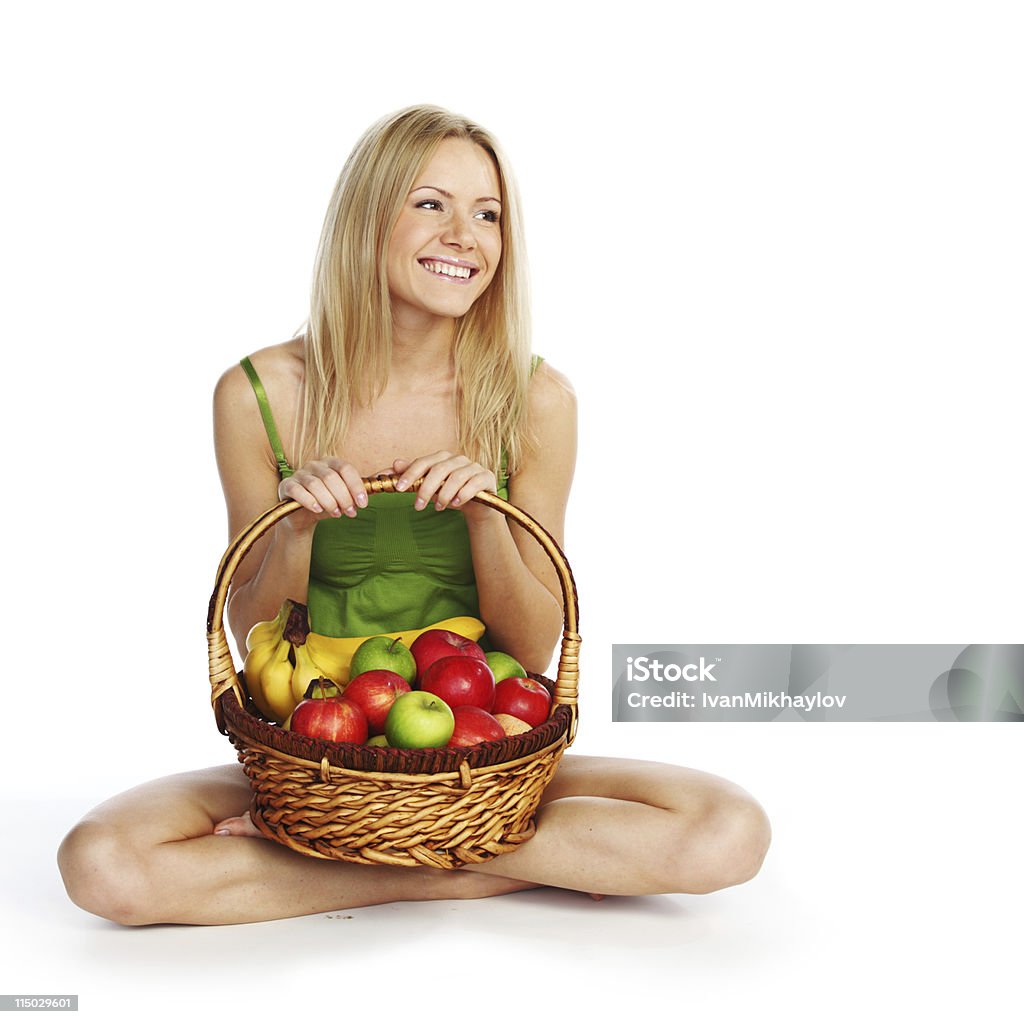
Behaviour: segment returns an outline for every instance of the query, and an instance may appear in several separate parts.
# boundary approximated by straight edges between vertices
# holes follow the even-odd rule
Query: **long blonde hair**
[[[511,475],[529,443],[525,431],[525,407],[530,368],[530,348],[527,283],[521,209],[515,184],[499,145],[490,133],[470,120],[435,106],[412,106],[381,119],[364,134],[345,163],[330,199],[315,262],[310,314],[304,333],[305,371],[299,447],[300,461],[337,452],[341,448],[355,403],[369,404],[382,393],[391,369],[392,325],[386,265],[388,244],[396,222],[417,173],[445,138],[467,139],[482,147],[493,159],[500,180],[502,254],[493,281],[456,326],[454,347],[459,441],[465,453],[500,476],[504,464]]]

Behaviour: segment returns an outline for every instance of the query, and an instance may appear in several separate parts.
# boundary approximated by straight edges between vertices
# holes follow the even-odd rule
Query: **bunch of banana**
[[[264,716],[278,723],[285,723],[294,708],[304,697],[311,681],[322,678],[335,679],[315,662],[306,643],[309,630],[306,606],[286,599],[275,620],[258,623],[252,627],[247,638],[247,653],[243,668],[246,687],[253,701]]]

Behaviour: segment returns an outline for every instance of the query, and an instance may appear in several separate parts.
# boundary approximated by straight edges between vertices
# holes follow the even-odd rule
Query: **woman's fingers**
[[[352,507],[354,515],[353,501],[340,477],[332,491],[322,478],[305,470],[299,470],[281,484],[279,491],[283,496],[297,501],[304,507],[315,514],[339,517]]]
[[[454,455],[449,452],[439,452],[410,461],[402,459],[395,461],[396,472],[401,476],[396,488],[400,491],[408,490],[416,479],[422,476],[423,480],[417,491],[416,509],[423,509],[433,500],[438,511],[450,506],[459,508],[465,505],[481,490],[496,490],[496,483],[493,473],[462,455]]]
[[[477,464],[473,463],[452,472],[440,487],[435,496],[435,503],[440,510],[447,507],[460,508],[471,501],[482,490],[496,491],[496,484],[493,473],[484,469]]]
[[[325,461],[330,468],[342,481],[349,494],[354,498],[355,505],[360,508],[365,508],[368,503],[362,476],[354,465],[337,458],[329,458]]]
[[[366,507],[367,500],[361,477],[355,467],[339,459],[332,458],[311,462],[297,470],[293,475],[282,482],[279,488],[279,497],[296,500],[313,514],[337,517],[344,515],[354,517],[357,513],[357,507]]]
[[[439,511],[448,507],[463,508],[482,490],[496,491],[495,474],[463,455],[442,451],[411,460],[403,458],[395,459],[392,469],[399,478],[395,489],[406,492],[420,479],[415,506],[420,511],[432,502]],[[317,518],[346,516],[355,517],[358,509],[367,507],[368,501],[363,479],[355,466],[341,459],[331,457],[309,462],[280,484],[278,498],[295,500]]]
[[[426,456],[422,456],[413,460],[397,459],[395,462],[396,470],[399,474],[399,479],[395,486],[397,491],[407,491],[415,481],[421,477],[425,477],[429,470],[438,463],[452,458],[451,453],[443,451]],[[426,479],[417,492],[422,497],[430,497],[423,492]],[[404,469],[399,470],[398,465],[404,465]]]

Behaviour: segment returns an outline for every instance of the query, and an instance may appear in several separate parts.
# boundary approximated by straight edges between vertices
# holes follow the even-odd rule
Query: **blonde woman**
[[[546,672],[563,625],[558,584],[544,552],[500,514],[469,500],[482,489],[501,493],[545,525],[560,543],[575,459],[576,405],[569,381],[530,351],[520,211],[509,169],[495,139],[480,126],[436,107],[412,107],[381,120],[361,138],[341,174],[330,203],[316,261],[310,317],[302,336],[258,352],[223,375],[215,392],[215,440],[231,535],[279,499],[296,499],[302,506],[260,541],[235,576],[227,617],[240,648],[252,624],[274,617],[285,597],[307,601],[316,631],[354,637],[420,626],[460,613],[486,621],[489,641],[533,671]],[[94,914],[125,924],[166,922],[219,924],[266,920],[395,901],[481,897],[550,885],[591,894],[703,893],[749,880],[759,869],[770,838],[765,814],[746,792],[714,776],[667,764],[566,755],[540,806],[536,836],[512,852],[458,871],[355,865],[308,858],[262,838],[246,815],[250,787],[237,763],[147,782],[95,808],[65,837],[57,859],[71,899]],[[360,481],[381,471],[399,475],[398,494],[365,496]]]

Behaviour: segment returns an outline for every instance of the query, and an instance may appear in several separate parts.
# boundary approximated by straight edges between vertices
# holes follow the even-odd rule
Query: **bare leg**
[[[566,756],[544,795],[538,814],[536,836],[513,852],[463,870],[588,892],[592,895],[641,895],[670,892],[704,893],[749,880],[759,869],[770,842],[770,828],[763,810],[745,791],[723,779],[688,768],[661,763],[599,757]],[[246,814],[218,822],[214,828],[230,835],[264,838]]]
[[[248,784],[237,766],[184,774],[141,786],[100,806],[68,834],[58,859],[71,898],[85,909],[123,923],[229,923],[278,918],[392,901],[479,897],[547,884],[594,893],[707,892],[750,879],[759,868],[771,835],[763,811],[744,791],[714,776],[670,765],[603,758],[566,757],[538,812],[538,835],[515,851],[457,872],[342,864],[303,857],[273,843],[213,834],[223,824],[234,832],[245,831],[236,819],[249,800]]]
[[[174,923],[221,924],[268,920],[404,900],[475,898],[535,887],[533,883],[433,869],[354,865],[305,857],[275,843],[232,839],[212,834],[215,823],[248,807],[251,790],[240,766],[231,765],[178,775],[143,784],[96,807],[67,835],[58,852],[58,862],[69,896],[84,909],[122,924]]]
[[[763,809],[740,787],[707,773],[663,763],[599,757],[566,757],[545,794],[538,812],[536,836],[516,850],[466,870],[484,874],[503,875],[554,886],[610,895],[640,895],[662,893],[705,893],[747,881],[759,871],[770,842],[770,827]]]

